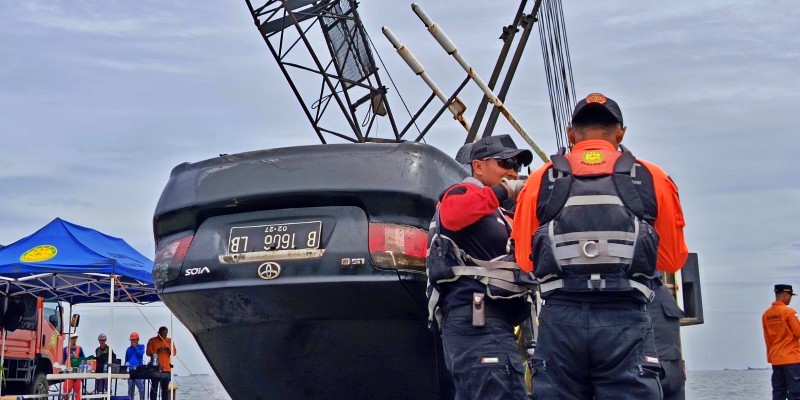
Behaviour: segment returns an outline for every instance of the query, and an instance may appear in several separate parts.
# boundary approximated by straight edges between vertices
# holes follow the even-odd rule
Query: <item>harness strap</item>
[[[456,276],[471,276],[482,277],[510,282],[514,282],[514,275],[512,271],[488,269],[484,267],[468,266],[455,266],[451,268]]]
[[[428,305],[428,325],[429,329],[432,328],[432,323],[434,319],[438,327],[442,327],[443,319],[443,315],[441,309],[438,305],[440,297],[440,294],[436,288],[430,285],[430,282],[428,286],[429,291],[428,298],[429,298]]]
[[[596,264],[609,262],[608,260],[598,261],[604,256],[631,259],[634,253],[634,249],[633,245],[620,244],[616,243],[609,243],[606,241],[602,240],[597,242],[600,256],[590,256],[585,255],[585,242],[576,244],[557,247],[555,256],[560,260],[573,259],[581,258],[573,262],[584,264]]]
[[[490,298],[495,299],[510,299],[522,297],[528,295],[528,288],[518,285],[504,281],[491,278],[483,278],[479,280],[487,286],[487,294]],[[512,295],[506,296],[494,295],[491,291],[492,286],[500,288],[513,293]]]
[[[438,248],[441,252],[442,241],[446,240],[450,242],[455,253],[454,255],[459,264],[450,267],[455,277],[450,279],[441,279],[435,282],[431,282],[429,277],[427,284],[428,300],[428,322],[430,328],[434,320],[441,328],[443,319],[443,315],[438,304],[441,296],[439,292],[433,284],[438,284],[455,281],[464,276],[474,278],[486,286],[488,296],[493,299],[509,299],[527,296],[530,288],[516,284],[515,270],[519,270],[519,266],[514,262],[500,260],[506,255],[490,260],[482,260],[471,257],[458,246],[453,239],[441,233],[441,223],[438,208],[434,218],[429,226],[429,230],[433,230],[434,234],[429,245],[429,251],[434,243],[439,243]],[[511,292],[511,296],[492,295],[491,286]]]
[[[635,241],[637,237],[635,232],[613,231],[580,231],[578,232],[572,232],[553,235],[554,240],[558,241],[559,243],[564,242],[604,239],[609,240],[629,241],[631,242]]]
[[[626,281],[630,288],[634,289],[640,292],[644,295],[648,302],[651,302],[655,296],[655,292],[642,283],[629,279],[623,279],[621,280]],[[543,294],[559,289],[563,289],[565,285],[564,279],[558,279],[556,280],[540,284],[540,292]],[[586,280],[587,285],[587,289],[592,289],[594,290],[607,288],[605,279],[600,278],[599,274],[597,274],[592,276],[592,278]]]
[[[588,205],[617,205],[622,206],[624,205],[622,201],[619,197],[610,195],[585,195],[581,196],[573,196],[568,199],[563,206],[564,207]]]

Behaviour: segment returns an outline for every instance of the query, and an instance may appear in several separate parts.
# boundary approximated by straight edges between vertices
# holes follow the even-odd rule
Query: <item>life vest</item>
[[[426,259],[427,285],[429,320],[429,325],[436,321],[441,327],[442,317],[439,307],[440,294],[438,285],[454,282],[460,279],[475,279],[483,284],[486,296],[491,299],[500,299],[529,298],[533,287],[537,284],[531,275],[522,271],[514,260],[513,242],[509,237],[504,254],[491,260],[483,260],[472,257],[457,245],[454,240],[441,232],[441,222],[438,208],[429,226],[428,241],[428,251]],[[510,231],[510,226],[499,208],[496,212]]]
[[[533,237],[533,249],[531,257],[534,262],[534,276],[541,282],[540,289],[544,297],[554,290],[577,292],[608,291],[617,292],[638,290],[650,301],[654,297],[652,281],[656,271],[658,236],[652,224],[656,216],[646,208],[632,181],[635,159],[631,153],[623,147],[623,153],[613,153],[617,158],[612,168],[603,173],[590,172],[583,166],[575,173],[563,150],[552,158],[555,177],[549,198],[537,206],[540,225]]]

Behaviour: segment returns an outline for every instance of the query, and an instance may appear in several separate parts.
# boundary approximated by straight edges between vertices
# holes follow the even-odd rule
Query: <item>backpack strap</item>
[[[545,223],[550,221],[556,217],[566,203],[568,198],[574,177],[572,174],[572,168],[564,154],[565,149],[563,148],[556,154],[551,157],[551,161],[553,165],[553,170],[557,172],[560,177],[556,178],[547,203],[539,217],[540,223]]]
[[[646,220],[646,212],[642,201],[636,189],[633,184],[631,174],[635,164],[635,158],[630,151],[625,146],[619,145],[623,151],[622,155],[618,158],[614,166],[613,180],[618,193],[625,206],[640,219]]]

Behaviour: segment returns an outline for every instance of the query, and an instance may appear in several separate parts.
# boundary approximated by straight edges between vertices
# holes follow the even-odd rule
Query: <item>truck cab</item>
[[[45,375],[56,372],[54,368],[57,364],[63,364],[62,353],[64,338],[63,307],[57,302],[45,302],[43,298],[28,294],[9,296],[3,319],[3,325],[7,332],[6,335],[3,366],[4,370],[3,394],[47,394],[50,387]]]

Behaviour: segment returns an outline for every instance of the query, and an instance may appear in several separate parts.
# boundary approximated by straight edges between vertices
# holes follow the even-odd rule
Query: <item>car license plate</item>
[[[239,254],[257,252],[281,252],[299,250],[318,249],[321,241],[321,221],[311,221],[307,222],[301,222],[240,227],[231,227],[228,248],[228,254]]]

